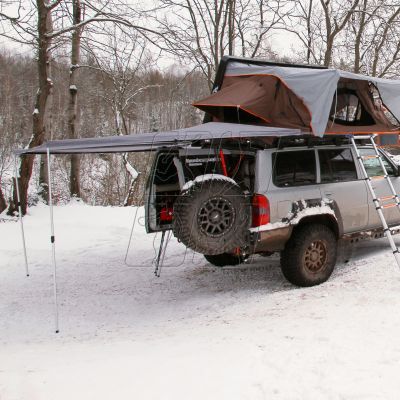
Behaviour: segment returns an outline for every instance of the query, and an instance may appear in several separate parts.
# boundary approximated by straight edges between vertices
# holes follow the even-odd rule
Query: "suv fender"
[[[317,198],[317,199],[300,200],[292,203],[292,209],[287,216],[280,221],[268,225],[267,229],[264,227],[252,228],[254,252],[273,252],[283,250],[286,244],[297,230],[306,225],[314,224],[323,225],[332,231],[337,240],[343,233],[343,226],[341,216],[338,208],[335,202],[328,199]]]
[[[282,220],[282,222],[288,222],[295,229],[300,226],[303,226],[307,224],[321,224],[327,226],[335,235],[337,239],[343,235],[343,224],[339,209],[335,201],[327,199],[312,199],[310,200],[303,200],[292,203],[292,211],[287,217]]]

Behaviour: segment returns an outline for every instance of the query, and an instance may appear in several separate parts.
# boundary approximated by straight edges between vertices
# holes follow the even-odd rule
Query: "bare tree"
[[[17,13],[13,15],[2,13],[1,16],[2,20],[10,23],[12,28],[17,33],[16,40],[25,43],[35,43],[37,54],[38,78],[38,87],[33,114],[33,131],[29,146],[32,147],[42,143],[46,135],[46,128],[45,117],[47,100],[51,89],[52,83],[49,75],[50,59],[50,50],[52,38],[46,34],[52,30],[51,11],[57,6],[57,2],[50,3],[46,0],[37,0],[34,6],[27,9],[23,15],[21,13],[24,9],[19,1],[17,5],[18,7]],[[31,178],[34,156],[26,156],[21,161],[19,172],[20,176],[19,183],[20,183],[21,203],[23,213],[26,213],[27,203],[27,194],[30,177]],[[16,192],[14,189],[13,201],[9,208],[11,215],[17,208],[17,202]],[[3,35],[7,37],[12,37],[10,30],[3,30]],[[36,29],[33,28],[32,21],[36,11]]]
[[[117,23],[139,32],[146,37],[155,32],[151,29],[133,24],[128,14],[122,14],[122,10],[116,3],[109,1],[98,1],[94,2],[84,1],[88,13],[87,17],[79,22],[73,19],[72,23],[66,23],[65,12],[69,6],[68,0],[36,0],[35,4],[25,0],[11,0],[8,4],[12,9],[5,10],[2,4],[0,11],[0,20],[2,29],[0,35],[18,42],[34,46],[37,52],[38,78],[38,88],[33,115],[33,133],[28,146],[32,147],[42,144],[46,137],[46,113],[48,109],[48,102],[52,86],[52,81],[49,73],[52,44],[54,40],[61,38],[69,32],[76,32],[75,38],[80,38],[80,31],[85,26],[91,24]],[[20,180],[20,188],[22,212],[26,214],[28,187],[32,172],[34,156],[27,156],[22,159],[19,170]],[[17,209],[17,199],[16,190],[14,190],[13,201],[9,208],[9,214],[14,213]],[[74,1],[73,6],[75,13],[73,18],[80,17],[79,11],[82,3]],[[76,109],[76,97],[70,95],[75,98],[71,102],[70,109]],[[75,40],[75,50],[79,45],[79,41]],[[115,14],[115,9],[121,14]],[[54,13],[54,21],[51,20]]]
[[[285,30],[295,34],[303,45],[306,52],[304,59],[308,62],[312,62],[326,66],[332,66],[335,57],[334,52],[340,48],[344,41],[341,36],[358,7],[360,0],[294,0],[294,12],[285,15]]]
[[[282,23],[284,15],[291,9],[290,1],[284,0],[181,0],[159,0],[158,3],[165,12],[157,17],[162,30],[166,32],[165,37],[169,40],[166,44],[170,52],[181,59],[187,64],[198,67],[206,77],[211,88],[219,60],[225,55],[237,55],[252,57],[269,55],[268,36]]]
[[[364,48],[366,44],[365,42],[365,38],[368,28],[369,23],[370,23],[378,11],[380,6],[375,4],[371,7],[371,0],[362,0],[357,8],[354,13],[351,19],[350,28],[353,34],[350,37],[352,41],[354,36],[354,64],[353,71],[357,73],[361,72],[362,66],[366,52]]]
[[[77,137],[77,117],[78,97],[77,76],[80,60],[81,35],[83,27],[80,26],[82,19],[82,8],[80,0],[72,0],[72,24],[78,27],[72,31],[71,46],[71,55],[69,77],[69,94],[68,117],[68,136],[71,140]],[[70,195],[80,198],[81,197],[80,186],[80,160],[79,155],[73,153],[70,157]]]
[[[374,37],[371,39],[373,43],[371,61],[371,75],[381,77],[386,76],[391,73],[399,74],[400,48],[400,7],[397,5],[388,5],[383,8],[383,12],[379,19],[380,23],[376,27]]]
[[[294,11],[285,21],[284,30],[294,34],[298,38],[305,48],[306,54],[304,58],[307,63],[321,63],[320,50],[320,46],[317,42],[319,27],[320,22],[322,18],[322,10],[315,5],[317,0],[310,0],[306,1],[294,1],[295,6]]]
[[[388,1],[374,0],[362,0],[353,14],[346,31],[344,47],[343,51],[352,52],[355,58],[348,58],[348,68],[354,71],[380,77],[398,75],[399,71],[400,51],[400,8]]]
[[[15,51],[2,49],[0,52],[0,86],[1,90],[0,105],[0,183],[5,202],[8,203],[11,196],[12,178],[14,167],[13,150],[20,147],[25,144],[29,137],[32,130],[32,115],[31,108],[36,96],[36,72],[35,65],[30,57],[20,56],[14,55]]]
[[[351,7],[350,7],[342,2],[338,1],[334,5],[334,0],[320,0],[323,9],[325,20],[325,30],[323,38],[325,44],[325,48],[323,64],[329,67],[332,63],[333,50],[336,38],[344,29],[349,20],[358,6],[359,0],[353,0]]]
[[[102,48],[101,50],[95,46],[93,40],[88,41],[87,50],[88,50],[92,60],[95,60],[95,66],[87,66],[96,69],[101,72],[103,91],[103,99],[110,107],[113,113],[115,130],[118,135],[125,135],[132,134],[132,123],[136,118],[135,114],[137,97],[146,90],[161,86],[156,84],[151,84],[146,82],[145,72],[151,68],[153,62],[147,49],[147,41],[139,34],[127,34],[119,30],[114,27],[112,32],[108,32],[108,42],[100,44]],[[124,153],[122,157],[123,163],[130,178],[130,182],[127,196],[125,201],[125,205],[130,204],[135,181],[138,177],[138,172],[132,165],[128,159],[128,153]]]

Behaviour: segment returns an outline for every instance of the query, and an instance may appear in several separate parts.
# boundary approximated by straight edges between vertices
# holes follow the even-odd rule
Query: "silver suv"
[[[174,150],[158,151],[147,186],[146,225],[148,232],[153,232],[172,229],[175,236],[188,247],[203,254],[208,261],[217,266],[234,265],[244,262],[252,254],[268,255],[280,251],[282,272],[289,281],[298,286],[312,286],[326,281],[332,273],[336,262],[339,239],[357,240],[361,237],[383,237],[383,230],[354,151],[345,136],[320,139],[307,137],[298,137],[279,139],[267,146],[227,144],[217,147],[204,143]],[[383,173],[377,158],[367,158],[363,161],[377,194],[382,199],[389,198],[388,188],[383,179],[378,179]],[[382,150],[382,157],[396,191],[400,191],[399,169]],[[400,214],[396,206],[384,210],[389,227],[400,225]],[[374,155],[373,147],[360,146],[361,155]]]

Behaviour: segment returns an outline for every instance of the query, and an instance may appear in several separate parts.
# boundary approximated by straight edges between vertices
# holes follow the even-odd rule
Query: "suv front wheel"
[[[337,252],[337,240],[335,235],[327,226],[319,224],[310,224],[301,226],[294,231],[281,254],[281,268],[284,275],[288,281],[296,285],[305,287],[317,285],[326,281],[332,273],[336,262]]]

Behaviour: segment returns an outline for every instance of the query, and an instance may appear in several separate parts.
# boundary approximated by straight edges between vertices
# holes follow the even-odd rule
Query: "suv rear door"
[[[321,197],[319,188],[317,184],[317,169],[316,158],[314,149],[289,148],[271,153],[272,176],[268,176],[267,172],[263,170],[258,172],[268,184],[267,195],[270,201],[271,213],[271,222],[279,221],[288,216],[292,209],[293,201],[317,199]]]
[[[365,229],[368,224],[368,213],[369,213],[367,188],[364,180],[359,179],[359,174],[356,167],[355,160],[352,149],[348,147],[333,147],[328,148],[318,148],[317,153],[320,167],[319,172],[319,177],[321,196],[335,201],[338,208],[343,225],[343,233],[353,232]]]

